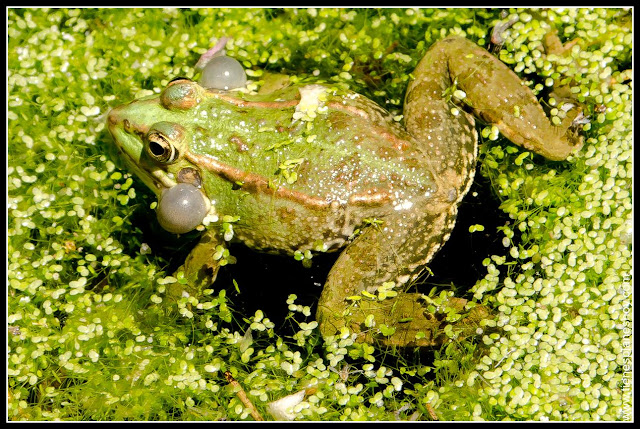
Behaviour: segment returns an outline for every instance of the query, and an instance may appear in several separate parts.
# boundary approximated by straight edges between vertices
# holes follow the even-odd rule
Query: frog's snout
[[[126,106],[120,106],[111,110],[107,116],[107,126],[115,145],[124,156],[137,167],[142,150],[142,145],[139,139],[132,132],[132,125],[127,117],[127,113],[123,111]]]
[[[148,130],[140,126],[138,122],[131,119],[135,117],[136,111],[131,107],[131,103],[113,108],[107,115],[107,126],[112,137],[117,146],[135,159],[138,159],[141,149],[141,136],[145,134]]]

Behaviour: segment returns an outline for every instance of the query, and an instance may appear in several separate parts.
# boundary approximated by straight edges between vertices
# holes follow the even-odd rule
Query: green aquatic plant
[[[616,8],[524,9],[8,9],[8,168],[7,172],[8,416],[10,420],[246,420],[255,418],[238,388],[266,420],[268,402],[305,390],[294,410],[297,420],[626,420],[632,415],[628,371],[631,333],[632,153],[631,11]],[[492,50],[530,86],[555,117],[563,117],[562,100],[572,98],[586,106],[585,147],[565,163],[554,163],[515,148],[490,127],[478,126],[483,140],[480,169],[510,220],[499,228],[505,253],[485,256],[486,275],[470,288],[469,295],[496,311],[474,341],[452,342],[424,357],[357,343],[349,334],[323,342],[309,308],[289,296],[287,319],[295,334],[280,335],[266,308],[249,315],[238,312],[222,284],[200,297],[171,295],[171,284],[184,280],[170,276],[170,254],[159,252],[144,234],[141,223],[150,216],[151,193],[127,171],[110,148],[104,117],[111,108],[133,98],[157,93],[175,76],[193,77],[195,60],[218,38],[229,36],[228,53],[243,63],[249,79],[259,80],[264,70],[291,74],[295,81],[323,80],[367,95],[399,117],[411,71],[427,47],[448,34],[460,34]],[[564,54],[545,55],[545,36],[554,29],[567,49]],[[507,20],[514,23],[502,33],[501,46],[489,45],[492,27]],[[293,181],[295,169],[285,167],[282,178]],[[239,385],[230,384],[227,371]]]

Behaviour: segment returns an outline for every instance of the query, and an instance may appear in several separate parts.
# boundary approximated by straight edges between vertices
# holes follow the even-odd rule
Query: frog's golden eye
[[[147,151],[151,157],[157,161],[164,163],[171,163],[176,161],[179,155],[176,149],[164,136],[156,132],[148,134],[147,138],[148,142],[147,147]]]
[[[175,163],[179,158],[181,153],[184,149],[184,129],[180,125],[169,122],[158,122],[152,126],[146,136],[145,148],[149,156],[156,161],[165,164]]]

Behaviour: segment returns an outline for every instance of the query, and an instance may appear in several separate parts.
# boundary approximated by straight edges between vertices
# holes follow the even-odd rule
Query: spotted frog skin
[[[321,85],[292,85],[268,93],[207,89],[185,78],[171,82],[160,95],[143,98],[110,111],[107,125],[130,168],[161,198],[163,194],[180,183],[202,195],[209,223],[198,228],[206,231],[179,271],[184,273],[190,293],[212,283],[222,262],[219,251],[227,245],[221,225],[225,216],[233,216],[233,238],[256,250],[293,255],[297,251],[342,251],[326,280],[316,315],[323,336],[355,332],[360,340],[403,346],[429,346],[438,343],[445,322],[427,311],[423,295],[402,292],[418,277],[451,234],[459,204],[468,191],[474,176],[478,141],[474,116],[497,126],[512,142],[552,160],[562,160],[581,147],[582,139],[570,125],[580,109],[574,109],[560,126],[552,126],[533,94],[510,69],[486,51],[464,38],[451,36],[433,44],[413,72],[404,103],[403,126],[384,109],[356,93]],[[465,330],[487,314],[478,306],[457,324]],[[467,94],[463,104],[449,95],[453,86]],[[449,305],[462,311],[467,301],[451,298]],[[393,329],[382,334],[383,325]]]

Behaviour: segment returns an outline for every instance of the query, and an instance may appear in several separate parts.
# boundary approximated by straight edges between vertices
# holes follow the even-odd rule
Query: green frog
[[[126,163],[159,198],[157,216],[162,227],[178,235],[196,229],[203,232],[200,240],[179,270],[186,278],[185,292],[191,293],[212,284],[221,265],[229,261],[224,252],[230,241],[237,240],[258,251],[289,254],[342,251],[327,277],[318,305],[316,317],[323,336],[355,334],[359,340],[402,346],[429,346],[442,342],[442,330],[448,322],[429,311],[425,295],[407,292],[407,287],[420,275],[451,234],[459,205],[473,181],[478,145],[474,116],[495,125],[510,141],[551,160],[563,160],[582,146],[582,138],[573,123],[581,114],[579,106],[569,110],[561,125],[552,125],[531,90],[502,62],[464,37],[450,36],[433,44],[416,67],[406,92],[402,123],[372,101],[356,93],[322,84],[265,85],[259,92],[222,86],[179,78],[169,83],[160,94],[142,98],[111,110],[107,125]],[[473,333],[488,310],[453,296],[447,305],[467,315],[453,325]]]

